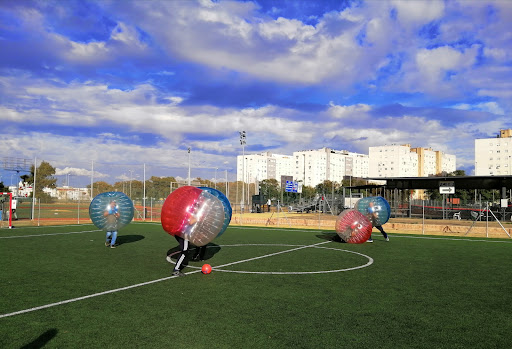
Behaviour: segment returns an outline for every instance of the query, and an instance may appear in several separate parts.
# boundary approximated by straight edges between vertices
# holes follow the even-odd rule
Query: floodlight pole
[[[91,164],[91,183],[90,198],[91,202],[93,199],[93,188],[94,172],[94,162],[92,159]]]
[[[143,219],[145,222],[146,218],[146,167],[144,162],[143,171],[143,175],[144,179],[143,180],[143,209],[144,207],[143,215]]]
[[[34,158],[34,178],[32,194],[33,195],[32,212],[32,221],[34,218],[35,211],[34,213],[36,198],[35,200],[36,188],[36,183],[37,165],[37,158]]]
[[[129,171],[130,173],[129,189],[129,196],[131,200],[132,192],[132,182],[133,170],[130,169]]]
[[[244,206],[245,204],[245,157],[245,153],[244,149],[246,144],[246,133],[245,131],[241,131],[239,132],[240,136],[240,143],[242,147],[242,196],[242,202]]]
[[[188,147],[188,184],[190,187],[191,183],[191,157],[190,152],[191,154],[191,149],[192,148]]]

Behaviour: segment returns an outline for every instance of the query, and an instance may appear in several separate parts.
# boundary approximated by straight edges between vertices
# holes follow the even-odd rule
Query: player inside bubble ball
[[[182,237],[177,235],[173,235],[179,244],[180,252],[172,273],[173,276],[184,276],[185,274],[181,272],[181,271],[188,261],[188,253],[189,243],[188,239]],[[189,236],[198,221],[198,211],[200,206],[200,202],[196,201],[189,209],[190,215],[188,219],[185,224],[187,224],[184,230],[185,236]]]
[[[380,221],[377,212],[379,208],[380,207],[375,207],[374,203],[370,201],[369,203],[367,216],[372,223],[372,225],[376,228],[381,232],[385,239],[385,241],[389,241],[389,237],[380,224]],[[372,243],[373,241],[372,237],[370,235],[370,237],[367,241],[367,242]]]
[[[104,216],[106,217],[108,229],[106,233],[106,239],[105,246],[110,246],[110,248],[115,248],[116,246],[115,244],[117,236],[117,221],[120,217],[119,210],[118,206],[115,200],[112,200],[106,208],[104,212]]]
[[[341,242],[343,243],[349,241],[351,238],[356,236],[360,231],[362,227],[361,223],[357,221],[353,222],[352,222],[350,226],[347,225],[344,231],[335,235],[332,240],[336,242]]]

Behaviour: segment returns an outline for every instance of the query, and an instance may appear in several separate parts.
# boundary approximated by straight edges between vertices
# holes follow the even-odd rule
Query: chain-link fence
[[[111,191],[121,191],[133,200],[135,209],[135,220],[160,222],[161,206],[169,194],[180,187],[189,184],[188,177],[189,169],[181,163],[176,165],[158,164],[113,164],[105,162],[83,162],[73,168],[54,160],[36,160],[37,168],[35,188],[36,198],[18,196],[18,202],[15,219],[19,222],[28,221],[32,224],[47,224],[60,223],[75,224],[90,223],[88,208],[92,197],[102,192]],[[469,229],[480,224],[501,224],[507,229],[512,219],[512,207],[501,207],[500,200],[486,201],[477,201],[477,190],[474,201],[460,204],[453,200],[432,201],[411,199],[411,192],[407,190],[387,190],[383,188],[367,190],[357,190],[350,188],[339,188],[331,193],[316,193],[307,197],[297,194],[282,193],[278,199],[273,199],[269,206],[266,199],[256,203],[251,200],[256,193],[256,184],[236,182],[235,171],[201,168],[195,163],[191,170],[191,186],[207,186],[218,189],[226,195],[232,206],[236,224],[244,224],[250,221],[242,216],[251,213],[271,215],[275,213],[289,214],[285,219],[301,217],[308,226],[307,220],[315,221],[317,227],[330,226],[332,219],[345,209],[353,207],[355,202],[361,197],[376,195],[383,196],[391,205],[391,221],[403,219],[423,222],[427,220],[446,225],[456,223],[464,225]],[[54,172],[45,174],[43,163],[47,163]],[[269,218],[262,218],[258,221],[267,223],[279,215],[274,215]],[[193,174],[200,171],[207,178],[198,178]],[[50,189],[44,188],[48,183],[52,184]]]

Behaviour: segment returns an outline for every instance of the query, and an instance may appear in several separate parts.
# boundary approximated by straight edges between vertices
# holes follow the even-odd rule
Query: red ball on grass
[[[211,265],[207,264],[205,264],[203,265],[201,270],[203,274],[207,274],[211,273],[212,269]]]

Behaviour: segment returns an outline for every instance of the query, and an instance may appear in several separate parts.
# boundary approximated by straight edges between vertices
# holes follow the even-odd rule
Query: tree
[[[144,186],[142,181],[136,180],[132,180],[129,184],[129,186],[126,193],[132,200],[137,199],[141,199],[143,198]]]
[[[315,197],[316,193],[316,189],[310,186],[303,186],[302,189],[302,199],[306,201],[311,199]]]
[[[338,184],[329,180],[323,180],[325,181],[319,184],[315,187],[317,193],[321,194],[325,194],[327,195],[332,193],[333,189],[336,191]]]
[[[448,174],[446,175],[448,176],[466,176],[465,171],[466,170],[456,170],[452,172]]]
[[[2,182],[0,182],[0,192],[10,192],[10,191],[8,187],[5,187],[4,183]]]
[[[278,181],[275,179],[266,179],[259,182],[259,193],[268,199],[275,200],[280,199],[280,187]]]
[[[164,199],[170,194],[172,185],[171,183],[175,183],[176,179],[173,177],[159,177],[153,176],[148,180],[146,182],[146,196],[149,198],[153,197],[159,199]],[[177,188],[172,188],[175,189]]]
[[[26,182],[34,185],[34,172],[35,174],[35,185],[33,195],[41,200],[41,202],[50,202],[53,200],[49,194],[43,192],[43,188],[55,189],[57,180],[54,176],[56,171],[54,167],[49,163],[43,160],[37,169],[36,174],[34,171],[35,167],[31,164],[30,172],[30,176],[28,176]]]
[[[93,194],[96,195],[106,192],[109,192],[114,190],[113,186],[108,183],[104,181],[93,182]],[[86,187],[90,188],[90,184]]]

